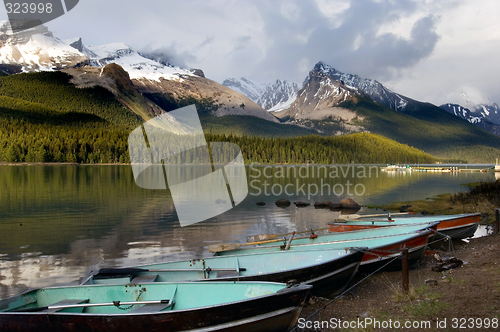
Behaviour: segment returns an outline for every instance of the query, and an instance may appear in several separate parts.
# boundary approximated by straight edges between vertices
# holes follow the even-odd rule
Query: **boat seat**
[[[49,306],[55,306],[72,305],[85,303],[89,303],[89,299],[66,299],[52,304]],[[51,309],[47,309],[42,311],[43,312],[49,313],[54,312],[58,312],[62,310],[68,309],[70,308],[55,308]],[[84,308],[85,307],[78,307],[76,308],[71,308],[74,313],[76,309],[78,312],[82,312]]]
[[[129,282],[135,284],[146,283],[155,282],[156,278],[157,280],[158,275],[148,275],[144,276],[139,276],[134,278]]]
[[[151,313],[161,311],[167,308],[172,306],[169,301],[169,303],[160,303],[150,304],[146,304],[140,307],[129,312],[130,313]]]

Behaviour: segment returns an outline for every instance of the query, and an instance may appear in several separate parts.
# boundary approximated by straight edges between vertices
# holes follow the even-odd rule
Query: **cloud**
[[[164,64],[168,64],[176,66],[183,68],[190,67],[186,64],[189,62],[195,63],[197,60],[195,56],[185,51],[180,53],[178,52],[178,48],[176,47],[176,43],[173,43],[169,46],[167,46],[156,48],[150,45],[141,48],[138,51],[140,54],[150,59],[152,59]]]
[[[62,39],[81,37],[86,45],[96,45],[114,42],[124,42],[139,50],[162,54],[173,64],[203,69],[208,78],[221,82],[226,78],[244,76],[267,84],[278,78],[301,83],[317,61],[324,61],[339,70],[378,80],[395,90],[411,97],[436,102],[462,85],[476,86],[491,99],[499,101],[498,80],[500,69],[496,60],[500,47],[500,25],[497,14],[500,9],[500,2],[492,0],[292,0],[250,0],[246,1],[224,0],[150,0],[147,7],[135,0],[109,1],[85,0],[72,11],[48,24],[54,35]]]
[[[313,64],[321,60],[343,71],[348,71],[367,77],[391,79],[402,69],[408,68],[431,55],[439,39],[436,29],[437,18],[431,14],[414,21],[409,38],[390,32],[379,33],[381,27],[389,22],[396,21],[412,15],[419,10],[414,1],[382,1],[378,2],[368,1],[353,1],[348,8],[344,5],[340,19],[338,13],[333,13],[334,17],[326,15],[324,10],[314,0],[306,1],[286,2],[294,5],[289,10],[284,12],[276,6],[261,7],[261,12],[265,26],[265,34],[270,44],[265,56],[261,61],[261,67],[267,69],[268,75],[290,72],[290,68],[303,68],[302,64],[306,61]],[[288,78],[296,81],[307,74],[303,72],[292,72]],[[335,17],[342,22],[332,21]]]

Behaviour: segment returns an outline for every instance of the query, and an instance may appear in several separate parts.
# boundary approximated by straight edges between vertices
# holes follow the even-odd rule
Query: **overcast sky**
[[[323,61],[340,71],[378,80],[394,91],[415,99],[440,104],[447,102],[459,102],[459,94],[463,91],[479,93],[500,104],[500,69],[499,63],[500,43],[500,0],[438,0],[434,1],[386,0],[232,0],[146,0],[80,0],[79,4],[67,14],[46,24],[56,37],[63,39],[82,37],[85,45],[97,45],[121,41],[139,50],[162,50],[173,64],[202,69],[208,78],[221,82],[226,78],[243,76],[268,84],[278,78],[301,83],[317,61]],[[1,19],[7,19],[3,11]]]

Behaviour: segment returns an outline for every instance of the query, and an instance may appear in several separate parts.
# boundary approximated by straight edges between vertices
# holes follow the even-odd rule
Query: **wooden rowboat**
[[[473,213],[471,214],[448,215],[415,217],[399,217],[382,220],[378,219],[368,220],[359,220],[337,221],[329,224],[329,232],[347,232],[365,229],[392,226],[396,226],[432,222],[438,222],[436,237],[450,237],[453,239],[460,239],[470,237],[472,237],[477,229],[481,213]]]
[[[122,284],[146,282],[208,281],[269,281],[286,283],[293,280],[299,283],[310,284],[314,286],[312,293],[323,296],[331,296],[340,293],[348,284],[356,273],[364,253],[355,249],[327,249],[310,251],[263,252],[255,254],[205,258],[125,268],[103,268],[97,273],[89,277],[83,284]]]
[[[294,238],[291,243],[289,250],[305,250],[338,249],[356,247],[361,248],[365,248],[363,257],[358,271],[362,273],[369,273],[383,266],[395,257],[399,256],[403,248],[408,248],[409,254],[409,264],[412,265],[419,261],[423,256],[427,248],[429,238],[434,235],[438,222],[424,224],[396,226],[388,228],[377,228],[348,232],[300,238]],[[285,245],[273,243],[267,243],[248,248],[216,252],[216,255],[221,256],[240,254],[247,254],[278,251],[284,250]],[[385,270],[401,270],[401,260],[397,260],[386,266]]]
[[[101,331],[132,332],[143,331],[236,331],[289,331],[296,323],[311,287],[307,285],[295,285],[291,287],[277,283],[236,282],[194,283],[164,283],[62,287],[52,287],[30,290],[13,297],[0,301],[0,331],[70,331],[74,332]]]

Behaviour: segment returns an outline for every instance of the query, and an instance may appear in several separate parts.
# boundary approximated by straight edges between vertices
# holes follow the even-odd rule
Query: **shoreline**
[[[445,331],[458,330],[462,321],[474,323],[472,330],[497,331],[500,324],[500,265],[499,259],[500,243],[500,234],[492,234],[463,241],[439,242],[429,245],[425,256],[409,271],[410,289],[405,295],[402,290],[402,271],[381,271],[366,278],[358,277],[351,284],[360,283],[333,301],[329,299],[312,297],[301,312],[302,328],[298,325],[297,331],[330,331],[337,328],[348,331],[388,331],[392,330],[419,331],[423,329],[422,325],[391,329],[384,325],[390,322],[401,324],[425,322],[425,331]],[[455,214],[459,211],[466,212],[479,212],[483,214],[479,223],[490,224],[495,219],[494,212],[495,208],[500,206],[500,180],[471,187],[468,193],[449,194],[441,195],[435,199],[406,202],[397,202],[378,207],[393,210],[406,204],[409,211],[427,209],[440,214]],[[464,262],[461,266],[440,272],[434,272],[431,268],[438,263],[438,257],[457,257]],[[495,328],[479,327],[479,323],[494,321],[498,322]],[[358,324],[377,321],[380,325]],[[348,322],[348,326],[338,325],[341,321]]]
[[[300,318],[305,326],[306,319],[315,313],[308,321],[312,328],[297,328],[296,331],[328,331],[337,330],[329,323],[356,322],[347,328],[341,326],[340,331],[391,331],[395,330],[410,331],[451,331],[459,330],[457,323],[464,319],[467,323],[473,318],[475,327],[468,330],[497,331],[500,324],[495,328],[479,328],[479,323],[495,320],[500,323],[500,288],[498,281],[500,274],[500,262],[498,262],[498,250],[500,250],[500,235],[491,235],[473,239],[467,243],[459,241],[453,243],[455,252],[449,252],[446,245],[439,245],[430,252],[442,256],[455,256],[465,263],[460,267],[442,272],[436,272],[431,269],[437,262],[435,255],[427,255],[409,272],[410,290],[406,295],[401,290],[402,271],[379,272],[365,279],[357,278],[354,282],[361,282],[324,308],[332,300],[324,298],[312,297],[301,312]],[[383,325],[391,321],[394,323],[398,322],[403,326],[407,323],[426,322],[426,327],[392,328]],[[379,326],[363,324],[357,322],[369,322],[379,321]],[[319,328],[314,328],[315,322]]]
[[[81,163],[59,162],[17,162],[13,163],[0,161],[0,166],[27,166],[44,165],[48,166],[53,165],[67,165],[100,166],[98,165],[107,166],[112,166],[133,165],[130,163]],[[387,165],[385,164],[376,163],[372,164],[355,163],[345,164],[324,164],[314,163],[298,164],[276,163],[272,164],[256,163],[252,163],[250,164],[245,164],[245,166],[252,166],[256,167],[265,166],[332,166],[378,166],[383,167]],[[437,166],[435,167],[458,166],[466,167],[471,166],[478,166],[488,168],[492,169],[484,169],[488,172],[494,170],[495,164],[491,164],[487,163],[483,164],[455,164],[451,163],[449,164],[436,164]],[[419,164],[420,166],[424,165],[436,165],[433,164]],[[183,164],[187,166],[192,165],[198,165],[196,164]],[[416,164],[407,164],[410,165],[418,165]]]

